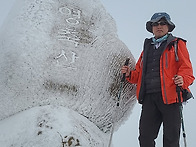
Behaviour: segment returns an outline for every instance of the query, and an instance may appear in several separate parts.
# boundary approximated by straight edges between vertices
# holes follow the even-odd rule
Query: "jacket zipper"
[[[162,78],[163,84],[163,91],[165,96],[166,104],[168,104],[167,96],[166,93],[165,80],[164,75],[163,62],[163,56],[162,59],[162,72],[163,80]]]
[[[166,62],[165,66],[166,66],[167,69],[168,67],[168,54],[166,52],[165,56]]]
[[[140,69],[142,67],[143,61],[143,56],[142,56],[140,64]]]

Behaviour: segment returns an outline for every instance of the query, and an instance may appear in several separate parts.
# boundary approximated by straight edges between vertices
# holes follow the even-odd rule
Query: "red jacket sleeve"
[[[142,52],[136,64],[135,68],[136,69],[130,72],[130,76],[126,78],[128,82],[135,84],[139,83],[138,82],[139,77],[140,73],[141,71],[142,73],[143,59],[143,52]]]
[[[177,50],[179,61],[178,66],[179,66],[178,70],[179,69],[177,74],[182,76],[183,77],[184,85],[183,83],[183,88],[187,89],[189,85],[191,85],[193,82],[195,78],[194,78],[193,74],[193,70],[189,55],[186,45],[186,42],[182,41],[183,40],[179,40],[178,43],[178,52]]]

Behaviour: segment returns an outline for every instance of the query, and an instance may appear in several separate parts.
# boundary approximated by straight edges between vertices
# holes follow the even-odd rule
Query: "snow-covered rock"
[[[111,17],[105,10],[99,0],[16,0],[14,7],[1,29],[0,38],[0,96],[0,120],[4,121],[17,113],[21,112],[25,115],[27,112],[32,113],[28,110],[38,106],[43,107],[47,110],[44,106],[48,105],[65,107],[76,112],[86,118],[105,133],[109,132],[114,121],[116,130],[127,118],[130,114],[135,102],[135,90],[136,86],[128,83],[124,84],[121,96],[120,107],[115,106],[121,78],[120,69],[124,63],[126,58],[130,58],[130,66],[134,67],[135,61],[131,53],[124,43],[120,41],[117,35],[115,23]],[[40,112],[40,117],[44,116]],[[25,121],[27,126],[29,124]],[[57,133],[55,135],[59,137]]]
[[[48,106],[43,106],[41,107],[35,107],[28,110],[22,112],[4,120],[0,121],[0,131],[1,129],[0,138],[0,143],[1,147],[61,147],[72,146],[93,147],[102,147],[106,146],[109,140],[107,134],[105,134],[91,122],[87,119],[72,110],[68,109],[64,107]]]

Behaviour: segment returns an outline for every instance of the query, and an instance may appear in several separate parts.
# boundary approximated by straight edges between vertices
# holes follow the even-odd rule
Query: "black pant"
[[[146,94],[143,105],[142,104],[142,109],[139,128],[140,135],[139,137],[140,147],[155,147],[155,141],[153,141],[157,138],[160,127],[163,122],[163,147],[179,147],[179,143],[180,133],[181,122],[179,108],[179,104],[172,104],[168,105],[164,104],[161,93],[155,93],[153,94]]]

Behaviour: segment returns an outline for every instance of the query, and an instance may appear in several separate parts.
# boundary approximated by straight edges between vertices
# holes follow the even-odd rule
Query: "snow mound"
[[[44,106],[40,107],[35,107],[17,114],[4,120],[0,121],[0,131],[1,129],[0,138],[0,142],[1,146],[6,147],[42,147],[59,147],[66,146],[98,147],[103,147],[107,146],[108,142],[108,136],[97,128],[94,124],[87,119],[72,110],[57,106]]]

